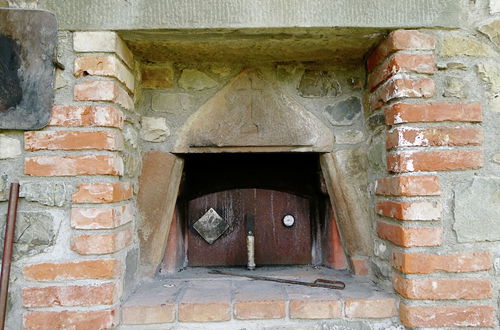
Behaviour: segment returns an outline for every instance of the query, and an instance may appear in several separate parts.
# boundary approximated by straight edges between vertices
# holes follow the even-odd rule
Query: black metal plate
[[[8,9],[2,8],[0,12],[0,129],[17,129],[26,130],[42,128],[49,123],[54,94],[54,59],[57,41],[57,23],[56,18],[52,13],[38,10]]]

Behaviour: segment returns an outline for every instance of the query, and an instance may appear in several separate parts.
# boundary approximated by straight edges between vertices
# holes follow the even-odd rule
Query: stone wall
[[[192,114],[210,99],[232,79],[245,69],[245,65],[237,64],[211,63],[161,63],[153,65],[142,64],[142,93],[137,109],[143,116],[140,136],[144,143],[144,150],[161,150],[167,152],[172,151],[179,130]],[[363,143],[365,139],[364,125],[362,115],[362,95],[363,73],[362,68],[342,68],[329,64],[313,64],[291,63],[286,64],[257,65],[253,67],[262,74],[262,79],[267,83],[273,85],[284,95],[289,96],[299,103],[333,131],[335,136],[336,150]],[[251,95],[247,94],[234,101],[244,104]]]

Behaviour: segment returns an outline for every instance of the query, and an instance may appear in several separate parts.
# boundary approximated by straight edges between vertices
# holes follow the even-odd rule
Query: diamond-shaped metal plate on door
[[[211,244],[219,238],[229,227],[229,223],[225,220],[211,207],[204,215],[193,224],[193,227],[207,243]]]

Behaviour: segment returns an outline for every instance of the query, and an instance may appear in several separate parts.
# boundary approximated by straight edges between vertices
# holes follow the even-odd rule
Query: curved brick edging
[[[66,259],[25,265],[23,269],[24,278],[28,281],[22,292],[22,305],[29,310],[24,313],[23,324],[26,329],[50,329],[63,328],[96,329],[113,328],[120,323],[120,300],[122,295],[125,267],[125,255],[121,252],[129,247],[136,236],[134,228],[134,197],[131,181],[119,181],[125,175],[123,125],[125,112],[133,109],[134,76],[129,67],[133,66],[132,56],[124,44],[114,32],[101,32],[95,33],[75,32],[73,49],[80,55],[74,60],[75,81],[73,99],[64,104],[54,106],[52,119],[47,129],[25,133],[25,150],[30,152],[25,159],[24,174],[35,177],[43,177],[51,181],[71,177],[73,192],[71,199],[71,235]],[[93,56],[96,51],[100,56]]]
[[[490,327],[494,325],[495,307],[473,301],[493,298],[493,285],[489,278],[469,278],[458,273],[484,271],[492,268],[491,253],[479,251],[465,251],[457,253],[450,253],[444,238],[446,229],[443,225],[443,208],[441,201],[443,178],[439,172],[477,169],[483,166],[483,152],[479,148],[483,142],[482,128],[477,126],[472,127],[466,123],[481,123],[481,104],[460,102],[436,102],[431,99],[437,97],[432,76],[435,72],[435,38],[428,34],[412,30],[401,30],[390,33],[388,37],[368,58],[368,63],[371,111],[384,111],[388,129],[386,137],[388,177],[377,179],[376,186],[377,201],[376,206],[378,236],[395,245],[392,249],[393,283],[394,289],[403,299],[400,305],[400,315],[402,323],[409,327]],[[414,247],[425,248],[426,253],[415,253],[408,249]],[[439,122],[438,127],[428,125]],[[443,300],[444,304],[433,302]],[[425,307],[419,304],[425,300]],[[444,151],[438,147],[448,147]],[[451,272],[459,275],[451,277]]]

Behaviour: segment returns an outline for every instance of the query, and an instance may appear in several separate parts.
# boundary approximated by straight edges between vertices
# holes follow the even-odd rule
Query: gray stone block
[[[44,205],[51,206],[56,206],[60,207],[64,205],[66,198],[68,192],[65,184],[61,183],[22,183],[20,190],[20,197],[24,197],[27,201],[37,202]]]
[[[143,140],[151,142],[162,142],[166,140],[170,135],[170,131],[165,118],[159,117],[143,117],[141,123],[141,129],[140,133]]]
[[[203,72],[196,70],[188,69],[183,70],[178,82],[179,87],[188,90],[192,90],[199,91],[216,87],[218,83]]]
[[[358,130],[346,130],[348,131],[344,131],[336,133],[335,134],[335,142],[338,144],[357,144],[363,142],[365,139],[363,132]]]
[[[352,125],[362,112],[361,102],[359,98],[355,97],[351,97],[332,105],[327,106],[325,110],[329,116],[330,121],[334,125]]]
[[[139,257],[139,252],[137,248],[133,248],[127,252],[125,263],[126,271],[125,270],[124,287],[123,289],[126,296],[134,290],[137,283],[137,277]]]
[[[453,227],[456,233],[459,242],[500,241],[500,179],[494,178],[475,178],[471,183],[459,186],[455,189],[454,212],[455,221]]]
[[[487,35],[492,42],[499,47],[500,47],[500,19],[498,19],[493,21],[478,28],[478,30]]]
[[[142,164],[140,155],[136,153],[125,152],[122,157],[124,164],[125,173],[124,173],[126,177],[134,178],[138,176],[140,172],[141,164]]]
[[[15,260],[42,253],[49,247],[55,244],[56,234],[54,230],[53,218],[49,213],[43,212],[18,212],[17,217],[14,243],[13,258]],[[0,245],[1,255],[3,255],[3,244],[5,229],[5,224],[6,216],[2,214],[1,221],[1,230]]]
[[[15,158],[21,155],[22,150],[21,149],[21,143],[18,139],[9,137],[3,134],[0,134],[0,159],[4,159]]]
[[[171,93],[160,93],[152,95],[152,101],[151,108],[155,111],[161,112],[165,112],[171,114],[178,114],[183,112],[191,108],[193,102],[192,98],[189,94]]]
[[[378,113],[371,116],[367,119],[367,125],[368,127],[371,131],[375,131],[382,127],[385,128],[385,117],[383,113]]]
[[[333,97],[341,95],[341,89],[340,84],[335,77],[335,75],[333,72],[318,70],[305,70],[301,78],[298,89],[299,93],[302,97]]]
[[[4,175],[0,175],[0,202],[8,200],[9,190],[8,192],[7,181],[7,175],[3,174]]]
[[[466,85],[463,79],[456,77],[447,77],[445,81],[445,87],[444,91],[443,96],[448,97],[464,98],[468,96],[467,95],[465,89]]]
[[[500,65],[497,65],[490,62],[484,62],[477,65],[477,70],[479,75],[483,81],[487,84],[489,88],[492,93],[500,93]]]
[[[500,274],[500,257],[498,254],[494,259],[494,267],[495,273],[498,277]]]

